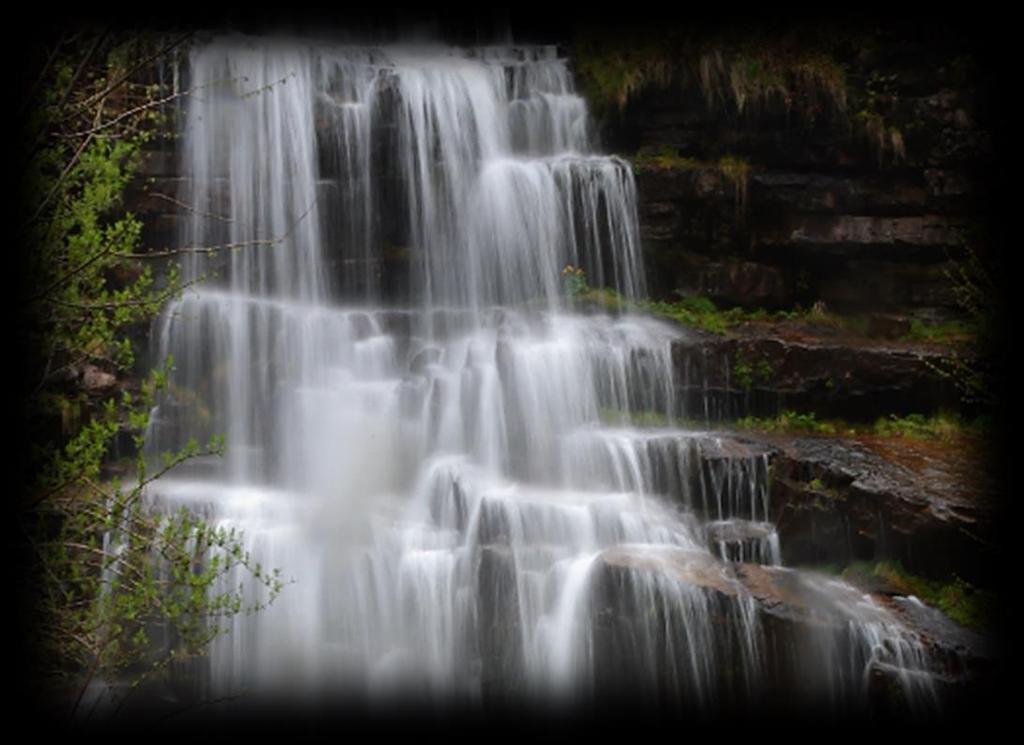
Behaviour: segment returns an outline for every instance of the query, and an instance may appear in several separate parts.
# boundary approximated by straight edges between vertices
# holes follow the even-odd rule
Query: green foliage
[[[160,469],[148,475],[142,454],[132,485],[125,487],[117,478],[105,483],[94,478],[118,429],[117,406],[105,406],[105,419],[81,430],[57,458],[50,476],[65,479],[29,512],[36,522],[29,530],[40,575],[46,574],[38,596],[36,636],[45,677],[66,678],[83,688],[93,679],[111,680],[128,675],[133,689],[171,663],[198,654],[223,628],[223,621],[236,613],[255,611],[272,601],[283,586],[277,572],[265,570],[244,550],[240,533],[210,526],[186,509],[160,515],[144,505],[145,488],[172,468],[198,455],[222,454],[223,442],[215,438],[203,449],[194,440],[177,453],[166,454]],[[264,589],[258,599],[246,601],[242,585],[233,582],[242,568]],[[144,421],[153,399],[148,394],[129,412],[139,422]],[[169,648],[157,647],[152,642],[155,633],[172,640]]]
[[[705,171],[716,173],[733,185],[736,195],[736,203],[738,207],[744,206],[746,202],[751,166],[748,161],[734,155],[724,155],[716,161],[707,161],[681,156],[677,148],[667,145],[642,147],[632,159],[634,167],[639,169],[659,171]]]
[[[673,320],[684,325],[718,334],[724,334],[731,327],[743,321],[744,311],[738,308],[720,311],[710,299],[700,296],[682,297],[675,302],[659,301],[641,301],[636,304],[637,309]]]
[[[767,320],[784,321],[793,321],[815,326],[827,327],[848,333],[852,335],[864,337],[868,336],[870,322],[866,316],[858,315],[840,315],[829,311],[822,302],[817,302],[806,308],[799,305],[790,310],[779,311],[767,316]]]
[[[708,298],[700,296],[693,296],[683,298],[676,303],[677,307],[699,315],[709,315],[718,313],[718,310],[714,303]]]
[[[740,307],[719,309],[711,299],[701,295],[681,296],[674,301],[642,299],[629,300],[613,289],[589,287],[584,275],[577,278],[576,273],[582,271],[568,266],[563,272],[563,282],[567,296],[580,302],[613,312],[630,311],[656,315],[690,327],[722,335],[729,333],[731,329],[744,323],[796,322],[832,328],[857,336],[868,337],[870,321],[865,315],[840,315],[829,312],[820,302],[807,309],[798,306],[790,310],[771,311],[761,308],[748,310]],[[768,380],[774,372],[761,364],[760,369],[751,371],[764,380]]]
[[[633,94],[650,85],[667,85],[672,80],[674,67],[673,52],[663,38],[655,38],[647,34],[634,35],[621,30],[610,39],[603,31],[581,33],[575,40],[573,57],[587,97],[594,111],[601,114],[614,109],[623,110]]]
[[[154,85],[130,80],[138,59],[158,56],[165,41],[84,30],[59,44],[58,52],[40,72],[34,97],[29,102],[24,144],[24,218],[18,227],[26,250],[26,293],[21,330],[33,355],[28,364],[32,379],[26,402],[32,447],[29,483],[18,514],[18,526],[33,560],[23,581],[32,600],[32,642],[43,684],[78,691],[69,707],[73,716],[90,682],[130,681],[130,691],[183,659],[200,653],[233,614],[255,611],[272,601],[281,589],[280,577],[251,560],[238,533],[212,527],[187,510],[158,514],[145,504],[146,487],[191,457],[223,453],[223,438],[214,438],[204,447],[193,441],[179,452],[163,454],[156,468],[143,456],[144,436],[157,391],[166,389],[173,360],[134,383],[135,336],[183,286],[173,266],[157,278],[141,248],[142,223],[124,207],[124,194],[135,177],[141,147],[155,137],[162,122]],[[126,484],[113,475],[108,464],[116,442],[128,438],[135,452],[132,479]],[[89,389],[83,381],[87,369],[103,370],[107,383]],[[246,578],[258,588],[245,593]]]
[[[886,154],[891,155],[893,162],[899,162],[906,159],[906,148],[902,131],[897,127],[887,124],[885,117],[876,112],[868,110],[862,110],[857,112],[855,120],[876,151],[880,168],[884,165]]]
[[[775,371],[768,359],[754,359],[748,356],[743,350],[738,350],[733,360],[732,373],[732,379],[734,383],[744,390],[751,390],[755,384],[762,385],[770,383],[775,375]]]
[[[700,93],[708,107],[734,119],[786,111],[787,126],[834,127],[837,135],[861,139],[866,155],[877,157],[878,168],[924,159],[936,134],[934,123],[910,99],[921,94],[915,90],[919,71],[891,54],[875,55],[872,51],[893,49],[897,38],[884,29],[822,29],[810,24],[723,30],[688,28],[666,28],[655,20],[637,23],[634,28],[603,29],[580,27],[573,42],[573,56],[584,94],[599,117],[614,116],[642,97]],[[940,63],[939,75],[958,90],[977,88],[980,72],[973,53],[961,47]]]
[[[958,415],[944,412],[934,415],[912,414],[902,417],[894,415],[876,420],[873,425],[857,425],[848,423],[840,419],[819,420],[813,412],[802,413],[787,409],[775,417],[746,417],[735,420],[731,425],[738,428],[759,431],[783,433],[804,433],[830,435],[843,434],[854,436],[866,435],[926,440],[955,441],[966,436],[983,435],[989,427],[982,417],[970,423]]]
[[[634,309],[668,318],[685,325],[718,334],[726,334],[730,329],[743,323],[796,320],[818,320],[814,310],[806,311],[799,308],[789,311],[770,312],[764,309],[749,310],[738,307],[719,309],[712,300],[703,296],[687,296],[675,301],[638,301],[633,304]]]
[[[899,99],[897,82],[899,77],[897,73],[884,74],[876,70],[866,81],[860,97],[863,107],[858,111],[853,121],[869,140],[877,154],[879,167],[883,167],[887,153],[894,163],[907,159],[903,131],[889,121]]]
[[[983,630],[990,628],[995,618],[996,598],[993,592],[977,588],[956,575],[944,582],[930,580],[913,574],[904,568],[900,562],[882,561],[873,564],[869,562],[855,562],[844,570],[842,577],[855,583],[869,582],[874,578],[884,581],[892,591],[917,597],[924,602],[939,609],[955,622],[972,629]]]
[[[827,311],[817,304],[809,309],[799,307],[789,310],[770,312],[762,308],[749,310],[738,307],[720,309],[708,298],[701,296],[687,296],[675,301],[662,301],[640,300],[628,304],[631,309],[665,317],[685,325],[718,334],[726,334],[734,327],[745,323],[794,321],[837,328],[857,335],[866,336],[868,327],[868,319],[861,316],[840,316]]]
[[[746,390],[750,390],[753,385],[753,369],[745,359],[737,359],[733,368],[733,379],[737,385]]]
[[[785,107],[812,121],[827,110],[842,111],[846,109],[846,76],[844,67],[836,62],[829,53],[804,42],[777,37],[741,39],[726,45],[720,43],[702,51],[699,60],[699,81],[709,104],[731,103],[740,114],[748,110],[766,105],[773,99],[783,102]]]
[[[702,170],[712,167],[709,163],[695,159],[681,156],[677,148],[667,145],[649,146],[639,148],[635,156],[631,159],[635,167],[657,170],[668,170],[687,171]]]
[[[590,290],[590,286],[587,282],[587,276],[582,267],[573,266],[572,264],[566,264],[562,271],[562,287],[565,292],[565,295],[571,302],[587,294]]]
[[[888,418],[880,418],[875,422],[874,432],[882,436],[930,440],[934,439],[946,441],[954,440],[966,434],[981,432],[985,427],[984,420],[978,420],[970,424],[957,414],[946,412],[927,417],[921,414],[911,414],[901,418],[891,414]]]
[[[733,422],[732,426],[743,429],[771,432],[802,432],[816,434],[835,434],[838,430],[836,424],[828,421],[819,421],[814,413],[801,413],[790,410],[784,410],[779,416],[772,418],[744,417]]]
[[[917,319],[912,319],[909,332],[903,337],[909,341],[920,341],[938,343],[949,343],[963,341],[970,341],[976,338],[977,332],[973,325],[970,321],[959,320],[942,323],[930,323]]]
[[[734,185],[736,202],[738,207],[743,207],[746,203],[751,165],[745,160],[729,154],[719,159],[717,163],[717,170],[729,181]]]
[[[620,293],[613,289],[609,288],[590,288],[586,292],[579,295],[575,298],[580,302],[611,313],[617,313],[621,312],[629,307],[629,302]]]
[[[661,28],[617,29],[612,32],[606,29],[585,29],[578,33],[574,43],[573,56],[589,102],[599,114],[625,108],[631,98],[644,90],[697,83],[710,106],[727,106],[741,115],[778,100],[790,111],[811,122],[827,111],[846,111],[847,83],[845,69],[824,46],[808,42],[807,38],[796,34],[733,33],[718,35]]]

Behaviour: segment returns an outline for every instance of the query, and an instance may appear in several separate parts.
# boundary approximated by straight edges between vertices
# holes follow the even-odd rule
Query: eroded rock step
[[[741,564],[732,569],[703,554],[659,547],[619,547],[602,552],[594,579],[595,631],[596,673],[621,682],[623,693],[645,683],[643,670],[652,665],[661,684],[686,695],[684,700],[754,708],[898,708],[933,712],[990,661],[991,652],[983,643],[963,644],[962,630],[949,623],[926,623],[907,612],[893,612],[894,604],[917,605],[913,600],[872,597],[832,578],[778,567]],[[687,628],[686,633],[666,636],[664,628]]]
[[[753,325],[726,337],[692,331],[673,346],[673,364],[679,409],[687,416],[713,425],[720,421],[747,416],[775,416],[787,409],[816,414],[820,418],[842,418],[856,422],[871,422],[880,417],[962,409],[961,395],[951,380],[934,372],[948,366],[954,354],[970,356],[970,350],[957,350],[929,344],[844,337],[829,327],[796,330]]]

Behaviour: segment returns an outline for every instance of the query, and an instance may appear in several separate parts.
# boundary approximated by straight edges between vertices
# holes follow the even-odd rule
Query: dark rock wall
[[[709,100],[697,73],[676,70],[670,79],[647,83],[631,93],[624,107],[606,106],[600,122],[606,148],[626,157],[661,148],[689,160],[668,167],[636,159],[642,230],[652,294],[670,297],[676,292],[707,295],[721,305],[778,308],[824,302],[829,310],[910,312],[923,316],[946,316],[958,310],[947,272],[966,247],[983,252],[995,157],[993,140],[994,112],[989,72],[976,54],[978,43],[948,30],[936,35],[874,32],[865,41],[835,42],[828,51],[830,69],[842,70],[843,88],[833,107],[800,108],[799,89],[738,108],[733,101]],[[738,32],[717,37],[715,52],[724,58],[755,43]],[[740,160],[751,169],[744,179],[731,178],[713,164],[726,155]],[[709,44],[697,36],[660,50],[671,62],[695,55],[685,44]]]
[[[822,336],[796,339],[768,329],[758,328],[726,337],[704,334],[695,342],[677,343],[673,348],[678,415],[711,423],[747,416],[774,417],[786,410],[809,412],[821,418],[840,418],[852,422],[873,422],[883,416],[946,411],[970,412],[953,382],[935,371],[949,365],[953,351],[934,345],[873,340],[856,343],[847,338]]]

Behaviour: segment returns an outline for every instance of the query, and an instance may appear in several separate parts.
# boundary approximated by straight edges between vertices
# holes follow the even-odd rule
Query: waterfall
[[[212,647],[204,683],[218,698],[242,693],[305,701],[344,694],[376,700],[405,695],[432,702],[581,702],[618,687],[677,706],[757,705],[790,683],[805,687],[808,701],[832,690],[839,705],[860,705],[872,663],[889,664],[904,677],[928,667],[919,644],[890,615],[840,582],[829,585],[781,567],[778,536],[769,515],[767,458],[714,435],[674,427],[685,415],[671,356],[681,331],[646,316],[577,313],[564,297],[562,269],[582,266],[589,282],[635,298],[645,293],[633,175],[626,161],[594,152],[584,102],[555,46],[362,46],[231,36],[194,47],[183,72],[192,91],[181,129],[182,202],[191,206],[184,245],[228,247],[187,256],[182,271],[194,283],[162,317],[153,337],[159,358],[174,357],[170,386],[155,411],[149,446],[156,453],[211,434],[225,434],[228,452],[220,461],[189,463],[151,485],[150,498],[201,506],[218,524],[240,529],[252,556],[292,580],[268,610],[238,617]],[[756,567],[763,581],[801,582],[813,598],[813,635],[766,616],[749,578]],[[408,269],[401,287],[383,281],[396,256]],[[664,426],[640,428],[633,423],[654,412]]]

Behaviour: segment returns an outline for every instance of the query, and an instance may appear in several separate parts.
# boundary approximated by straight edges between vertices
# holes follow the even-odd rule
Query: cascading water
[[[580,265],[591,282],[634,297],[643,291],[634,184],[626,162],[591,152],[585,106],[554,47],[375,47],[229,37],[195,48],[187,64],[192,95],[183,128],[182,171],[189,179],[181,200],[194,207],[184,241],[191,246],[232,246],[212,256],[193,254],[184,269],[189,278],[220,275],[196,284],[163,316],[156,338],[160,356],[174,355],[172,386],[155,413],[149,445],[157,452],[212,433],[224,433],[229,449],[221,462],[190,464],[151,487],[151,498],[202,506],[213,519],[242,530],[254,557],[295,580],[268,610],[239,618],[212,648],[205,686],[217,696],[245,693],[329,701],[341,694],[385,700],[399,694],[439,703],[507,700],[582,702],[619,687],[674,706],[756,705],[778,686],[803,685],[807,701],[860,702],[872,663],[888,664],[913,693],[927,665],[919,644],[884,611],[842,584],[785,573],[767,506],[768,460],[708,433],[629,426],[631,413],[659,411],[669,425],[685,412],[677,398],[671,351],[681,332],[651,318],[573,313],[564,300],[561,268]],[[815,617],[813,634],[792,633],[764,613],[748,576],[755,568],[777,581],[800,582]],[[410,265],[407,287],[386,293],[380,267],[396,252]],[[628,424],[608,426],[609,412]]]

